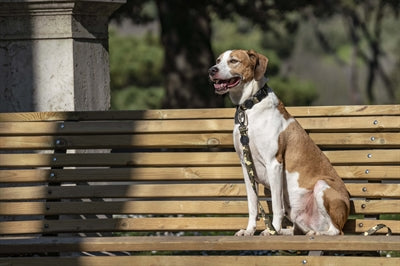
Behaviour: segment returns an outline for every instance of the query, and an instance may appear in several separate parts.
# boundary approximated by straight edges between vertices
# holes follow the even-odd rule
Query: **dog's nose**
[[[216,66],[211,67],[208,71],[210,76],[214,76],[219,70]]]

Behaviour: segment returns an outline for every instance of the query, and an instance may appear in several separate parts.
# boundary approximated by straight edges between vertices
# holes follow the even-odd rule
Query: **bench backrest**
[[[192,110],[111,111],[105,112],[74,112],[6,113],[0,114],[0,235],[9,236],[43,234],[50,235],[62,233],[118,233],[133,232],[137,234],[162,234],[173,231],[178,232],[222,231],[229,234],[247,225],[247,208],[246,193],[238,158],[233,149],[232,133],[234,109],[199,109]],[[345,233],[362,233],[378,223],[375,218],[390,227],[394,233],[400,233],[399,209],[400,203],[400,106],[396,105],[373,106],[292,107],[288,109],[327,155],[344,181],[351,195],[351,216],[345,228]],[[259,229],[264,228],[260,220]]]

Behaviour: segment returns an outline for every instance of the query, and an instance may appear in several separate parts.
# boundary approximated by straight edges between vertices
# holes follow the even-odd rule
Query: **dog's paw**
[[[319,233],[315,231],[311,230],[307,232],[306,235],[309,236],[319,235]]]
[[[271,235],[269,231],[267,230],[265,230],[261,232],[260,235],[261,236],[270,236]]]
[[[254,235],[254,231],[250,231],[243,229],[240,230],[235,233],[235,236],[250,236]]]

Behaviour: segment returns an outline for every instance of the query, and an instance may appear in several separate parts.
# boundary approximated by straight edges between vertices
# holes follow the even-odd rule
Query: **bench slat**
[[[346,247],[346,250],[400,250],[400,244],[399,237],[372,236],[366,237],[364,241],[360,242],[358,236],[315,236],[311,238],[308,236],[284,236],[264,237],[256,236],[248,237],[220,236],[194,236],[174,237],[165,236],[161,237],[93,237],[77,238],[67,237],[63,238],[47,237],[39,239],[17,239],[1,240],[0,243],[1,250],[5,253],[15,253],[17,247],[22,252],[29,252],[32,250],[36,252],[73,251],[80,250],[91,252],[92,251],[149,251],[157,249],[160,250],[226,250],[288,250],[292,249],[297,250],[340,250]],[[201,256],[206,259],[209,256]],[[106,257],[97,257],[100,258],[108,258]]]
[[[201,181],[214,180],[243,180],[242,170],[240,166],[234,167],[168,167],[148,168],[144,167],[126,168],[104,168],[82,169],[22,169],[4,170],[0,171],[0,183],[14,182],[12,183],[61,182],[117,181],[152,181],[163,180],[167,181],[180,180],[197,180]],[[400,166],[392,165],[381,166],[367,165],[355,166],[334,166],[340,177],[346,179],[379,180],[383,180],[400,179]]]
[[[4,259],[0,258],[0,264],[4,263],[5,265],[22,266],[30,265],[33,266],[51,266],[55,265],[62,266],[68,266],[72,265],[87,266],[130,265],[162,265],[169,266],[206,265],[220,266],[231,265],[300,265],[305,263],[308,265],[350,265],[354,266],[377,265],[387,266],[400,264],[400,258],[370,257],[358,257],[322,256],[232,256],[174,256],[138,256],[97,256],[75,257],[53,257],[15,258],[15,257]],[[100,243],[97,245],[99,249],[104,246]]]
[[[247,200],[206,200],[183,200],[177,201],[173,200],[169,201],[163,200],[154,200],[152,201],[138,201],[106,202],[9,202],[5,203],[0,202],[0,215],[12,216],[33,215],[62,215],[83,214],[87,215],[92,214],[141,214],[159,214],[174,215],[181,214],[204,215],[204,214],[225,215],[240,214],[245,215],[248,213]],[[353,208],[350,214],[396,214],[400,205],[400,200],[351,200]],[[261,201],[266,213],[270,213],[270,206],[268,207],[266,201]]]
[[[373,132],[380,131],[378,132],[389,131],[397,131],[400,126],[399,120],[392,116],[374,116],[358,117],[346,117],[345,119],[342,117],[317,117],[313,118],[307,117],[297,117],[296,119],[300,124],[303,128],[310,132],[330,132],[328,131],[337,132],[366,132],[370,131]]]
[[[83,149],[102,148],[106,149],[129,148],[208,148],[212,147],[227,148],[233,147],[232,133],[200,133],[198,134],[145,134],[123,135],[99,135],[77,136],[62,136],[54,137],[50,136],[22,137],[0,137],[0,149],[11,149],[15,150],[22,149],[55,149],[61,146],[56,142],[61,140],[63,147],[70,149]],[[316,144],[323,148],[352,148],[356,147],[371,148],[389,148],[400,147],[400,134],[395,133],[311,133],[310,136]]]
[[[199,132],[208,133],[212,132],[227,133],[232,133],[234,121],[232,117],[228,119],[209,119],[187,120],[165,120],[143,121],[139,120],[135,121],[114,121],[58,122],[0,122],[0,135],[9,136],[56,135],[87,134],[121,134],[144,133],[180,133]],[[367,117],[351,117],[344,119],[342,117],[314,118],[297,118],[302,127],[311,132],[358,132],[397,131],[400,126],[399,120],[389,116],[369,116]]]
[[[90,252],[93,251],[141,251],[162,250],[166,251],[181,250],[287,250],[340,250],[346,247],[346,250],[369,250],[373,251],[378,250],[400,250],[400,244],[399,237],[372,236],[366,237],[361,243],[358,236],[315,236],[311,238],[308,236],[282,236],[266,237],[254,236],[248,237],[220,236],[193,236],[176,237],[164,236],[162,237],[87,237],[83,238],[77,237],[73,238],[69,237],[62,238],[46,237],[39,239],[17,239],[1,240],[0,243],[1,250],[5,253],[15,253],[18,249],[22,252],[54,252],[59,250],[64,251],[72,251],[81,250]],[[201,256],[205,259],[209,256]]]
[[[59,135],[82,134],[118,134],[141,133],[173,133],[204,132],[226,132],[232,133],[234,123],[232,119],[214,119],[206,120],[202,119],[200,120],[188,120],[144,121],[117,121],[63,122],[6,122],[0,123],[0,135],[22,135]]]
[[[231,231],[235,231],[241,228],[246,228],[248,217],[147,217],[145,218],[123,218],[105,219],[47,220],[23,221],[14,221],[4,222],[0,224],[0,233],[7,235],[25,234],[54,233],[93,232],[104,232],[153,231]],[[400,221],[396,220],[371,220],[358,219],[354,220],[348,220],[343,231],[350,232],[363,233],[372,227],[380,223],[386,224],[391,229],[394,234],[400,234]],[[265,223],[260,219],[257,223],[257,230],[265,230]],[[383,230],[378,233],[386,233],[387,231]]]
[[[79,198],[181,198],[185,197],[189,198],[204,197],[246,197],[246,192],[245,185],[241,183],[211,184],[151,184],[129,185],[97,185],[63,186],[45,187],[41,186],[0,188],[0,200],[29,200],[48,199]],[[366,183],[362,184],[356,183],[347,183],[346,187],[352,197],[378,198],[382,197],[389,198],[399,198],[400,192],[400,184],[386,184]]]
[[[239,162],[236,152],[163,152],[141,153],[90,154],[0,154],[0,167],[44,167],[48,166],[55,167],[80,166],[237,166]],[[326,151],[324,152],[333,164],[349,165],[350,164],[390,164],[399,165],[400,150],[390,149],[377,149],[375,150],[350,150]]]
[[[81,121],[90,120],[101,120],[116,119],[121,120],[144,119],[202,119],[225,118],[232,118],[235,112],[235,108],[221,108],[217,109],[193,109],[148,110],[140,111],[110,111],[104,112],[100,111],[82,112],[32,112],[10,113],[0,113],[0,121],[18,121],[69,120]],[[351,106],[320,106],[298,107],[287,107],[288,112],[295,116],[309,117],[328,116],[357,116],[380,115],[400,115],[400,105],[353,105]]]

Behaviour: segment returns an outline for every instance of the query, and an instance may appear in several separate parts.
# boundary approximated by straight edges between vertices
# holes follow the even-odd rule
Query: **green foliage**
[[[141,109],[152,109],[161,108],[162,99],[165,93],[162,84],[163,77],[162,73],[163,57],[164,53],[158,37],[150,33],[140,36],[123,36],[111,31],[109,39],[110,55],[111,93],[111,108],[116,110]],[[284,34],[283,29],[277,29],[282,33],[278,39],[274,34],[263,32],[259,26],[254,26],[250,21],[237,17],[232,21],[223,21],[213,16],[213,37],[212,47],[216,55],[228,49],[252,49],[269,57],[267,75],[271,78],[270,85],[286,105],[310,105],[318,96],[314,85],[309,82],[302,81],[293,77],[285,78],[279,76],[281,62],[280,58],[287,56],[291,49],[293,38]],[[227,99],[226,106],[232,106]],[[207,73],[204,73],[204,78],[207,79]]]
[[[111,86],[112,90],[119,90],[135,84],[137,86],[145,87],[154,86],[160,86],[162,79],[162,75],[163,49],[157,37],[150,33],[147,34],[142,37],[124,36],[120,36],[113,32],[111,32],[109,37],[110,55],[110,64]]]
[[[315,86],[312,82],[307,81],[303,81],[295,78],[283,78],[277,77],[279,78],[271,78],[268,83],[270,87],[274,90],[275,94],[279,97],[286,106],[308,106],[312,104],[312,102],[318,98],[318,94],[317,90]]]
[[[118,110],[136,110],[157,109],[161,108],[161,103],[165,92],[162,87],[144,87],[130,86],[120,90],[113,90],[111,94],[111,109]]]
[[[142,36],[123,36],[111,31],[109,38],[110,56],[111,95],[111,109],[118,110],[149,109],[161,108],[161,103],[164,92],[162,85],[162,76],[163,50],[158,38],[154,34],[148,33]]]

